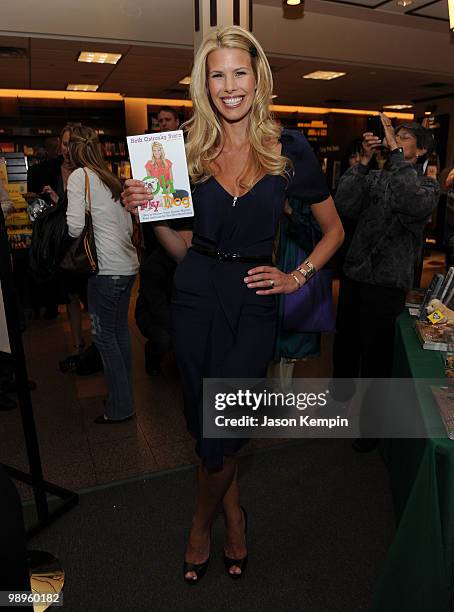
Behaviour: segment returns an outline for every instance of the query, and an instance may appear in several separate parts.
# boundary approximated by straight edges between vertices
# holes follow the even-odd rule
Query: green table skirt
[[[453,594],[454,572],[454,442],[445,437],[423,439],[387,440],[382,444],[382,451],[388,469],[395,507],[397,524],[395,537],[389,551],[373,602],[372,612],[448,612],[454,610]],[[435,402],[429,389],[418,387],[417,378],[443,378],[443,362],[440,352],[423,350],[413,328],[415,320],[405,314],[398,319],[393,375],[397,378],[414,377],[417,398],[423,420],[431,431],[437,428],[444,432]]]

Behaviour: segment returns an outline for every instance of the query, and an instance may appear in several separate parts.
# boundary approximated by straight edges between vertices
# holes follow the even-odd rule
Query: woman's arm
[[[188,230],[174,230],[165,222],[154,222],[153,227],[156,237],[159,242],[170,256],[178,263],[183,259],[192,243],[192,231]]]
[[[322,268],[329,260],[341,245],[344,239],[344,231],[332,198],[329,197],[323,201],[311,205],[312,212],[319,225],[323,235],[321,239],[307,259],[312,263],[316,270]],[[256,293],[260,295],[279,294],[289,294],[299,289],[306,281],[302,273],[296,271],[286,274],[276,268],[268,266],[262,266],[248,270],[248,276],[244,280],[248,288],[257,289]],[[300,267],[309,271],[308,267],[302,261]]]
[[[321,269],[331,258],[343,243],[344,237],[344,230],[335,206],[333,199],[329,196],[325,201],[311,205],[311,208],[314,216],[319,225],[323,235],[321,240],[318,242],[313,251],[307,258],[311,261],[317,270]]]
[[[192,241],[192,232],[187,230],[181,231],[172,230],[166,222],[153,222],[154,231],[159,242],[172,258],[179,262],[184,258]],[[122,194],[122,200],[125,207],[128,211],[138,216],[138,206],[145,204],[149,198],[144,184],[142,181],[130,179],[125,182],[125,188]]]
[[[82,232],[85,226],[85,178],[83,170],[80,168],[73,171],[68,180],[67,189],[68,199],[68,203],[66,215],[69,235],[74,238],[79,236]]]

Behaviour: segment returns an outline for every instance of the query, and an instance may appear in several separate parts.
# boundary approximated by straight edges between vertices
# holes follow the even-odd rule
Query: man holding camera
[[[404,308],[406,292],[413,286],[414,263],[421,248],[424,228],[438,201],[439,191],[436,167],[426,165],[427,152],[434,148],[432,133],[415,122],[401,124],[394,130],[388,116],[380,114],[385,139],[371,132],[364,132],[360,162],[349,169],[341,178],[336,195],[336,205],[340,214],[358,222],[343,268],[345,275],[340,287],[335,341],[333,357],[335,378],[390,378],[392,371],[395,320]],[[369,162],[383,145],[390,151],[388,160],[382,170],[369,170]],[[355,449],[364,451],[373,449],[377,441],[362,439]]]

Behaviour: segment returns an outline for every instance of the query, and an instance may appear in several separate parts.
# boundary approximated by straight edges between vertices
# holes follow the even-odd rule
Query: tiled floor
[[[31,393],[45,479],[73,490],[197,462],[192,440],[186,431],[182,411],[181,390],[175,366],[170,360],[165,364],[163,377],[148,378],[144,370],[143,347],[144,341],[133,320],[131,301],[130,318],[135,365],[134,375],[137,415],[136,420],[117,426],[97,426],[92,419],[103,412],[102,401],[106,393],[102,374],[86,377],[78,377],[74,374],[61,374],[57,363],[71,351],[69,328],[63,309],[55,321],[32,321],[24,335],[24,340],[30,378],[37,382],[37,389]],[[0,461],[27,471],[27,462],[19,410],[0,412]],[[332,334],[324,334],[321,358],[298,363],[294,371],[297,376],[316,377],[329,376],[332,350]],[[425,266],[423,285],[428,283],[433,273],[440,271],[444,261],[440,255],[428,255]],[[278,442],[274,440],[255,440],[246,447],[244,451]],[[20,486],[22,495],[27,498],[31,494],[26,487]],[[89,323],[85,316],[84,325],[89,340]]]

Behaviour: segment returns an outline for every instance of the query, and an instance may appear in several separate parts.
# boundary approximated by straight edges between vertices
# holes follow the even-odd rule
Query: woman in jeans
[[[96,424],[120,423],[132,418],[134,414],[131,341],[128,325],[128,310],[131,291],[139,265],[135,248],[132,243],[132,218],[121,204],[120,195],[122,188],[121,182],[107,167],[97,135],[91,128],[81,126],[73,129],[69,144],[70,158],[75,169],[68,180],[68,199],[67,220],[70,237],[80,236],[85,226],[85,213],[90,197],[94,233],[98,258],[99,274],[88,279],[88,308],[92,323],[92,335],[102,358],[108,393],[104,413],[95,419]]]

